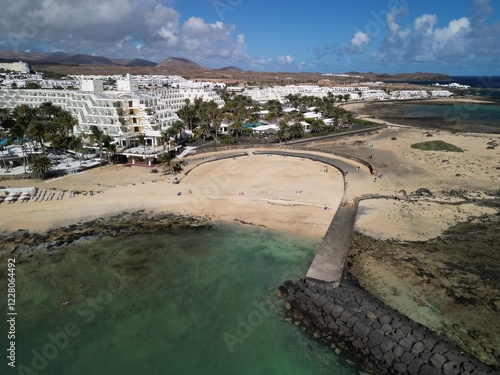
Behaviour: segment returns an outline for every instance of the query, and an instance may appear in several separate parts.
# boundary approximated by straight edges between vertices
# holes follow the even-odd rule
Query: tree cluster
[[[16,106],[13,110],[1,109],[4,119],[2,125],[5,130],[3,130],[0,138],[5,139],[8,143],[21,145],[26,173],[26,168],[29,164],[32,174],[36,177],[45,177],[51,170],[51,162],[47,155],[47,147],[51,147],[55,154],[62,150],[73,149],[81,149],[83,143],[81,137],[78,137],[73,134],[73,127],[77,124],[77,120],[73,117],[71,113],[58,106],[54,105],[50,102],[46,102],[37,107],[33,107],[24,104]],[[8,168],[4,158],[2,149],[2,158],[4,163],[4,167]]]

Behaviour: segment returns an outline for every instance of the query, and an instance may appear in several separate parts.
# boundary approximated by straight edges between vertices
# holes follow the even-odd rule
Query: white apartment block
[[[20,61],[19,62],[5,63],[0,63],[0,69],[3,69],[9,71],[15,71],[21,73],[26,74],[30,73],[30,65],[24,62]]]
[[[90,126],[95,125],[113,137],[120,137],[126,134],[142,132],[160,132],[165,130],[172,124],[179,119],[176,112],[185,105],[185,99],[190,99],[191,103],[197,98],[207,101],[213,100],[221,107],[224,103],[212,88],[203,87],[198,84],[188,88],[159,88],[144,90],[136,90],[137,82],[129,77],[125,79],[120,76],[116,86],[122,91],[103,90],[103,81],[94,79],[80,79],[81,90],[30,89],[31,90],[5,88],[0,90],[0,108],[13,108],[19,105],[24,104],[36,107],[45,102],[50,102],[63,108],[73,114],[78,122],[74,129],[75,134],[90,133]]]
[[[252,87],[245,90],[242,94],[249,96],[255,101],[263,102],[271,100],[277,100],[284,103],[288,94],[306,96],[324,97],[329,94],[336,95],[342,95],[349,94],[352,99],[359,99],[360,97],[358,93],[361,93],[361,99],[364,95],[364,93],[372,93],[375,91],[379,92],[379,95],[382,95],[383,91],[370,89],[369,87],[363,86],[350,86],[328,87],[323,87],[312,85],[302,85],[298,86],[292,85],[287,86],[277,86],[260,88],[258,87]]]
[[[401,100],[408,99],[417,99],[435,97],[449,97],[453,95],[453,93],[447,90],[400,90],[396,91],[391,91],[391,99],[397,99]]]

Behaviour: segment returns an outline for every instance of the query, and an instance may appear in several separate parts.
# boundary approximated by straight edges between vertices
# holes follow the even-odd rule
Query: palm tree
[[[183,132],[185,128],[185,124],[183,121],[179,120],[177,120],[166,130],[169,131],[170,131],[171,128],[172,134],[174,137],[176,141],[182,138],[182,132]]]
[[[290,138],[289,133],[289,127],[286,122],[282,121],[281,120],[278,124],[279,128],[273,136],[274,140],[281,143],[282,142],[287,140]]]
[[[187,126],[188,129],[192,131],[197,121],[197,115],[195,104],[191,105],[189,98],[185,99],[185,104],[182,108],[177,111],[177,115],[184,121]]]
[[[99,147],[99,154],[100,152],[99,158],[100,156],[99,162],[100,168],[102,168],[102,164],[103,144],[104,133],[101,129],[94,125],[93,124],[90,128],[91,132],[90,138],[91,142],[97,143]]]
[[[168,152],[159,155],[158,160],[159,164],[163,166],[162,174],[163,173],[176,173],[182,171],[182,167],[178,159],[174,157]]]
[[[243,128],[243,123],[240,121],[236,119],[235,118],[235,122],[230,126],[230,129],[233,134],[237,139]]]
[[[69,147],[78,155],[78,159],[80,164],[80,167],[82,167],[82,163],[79,150],[80,151],[82,149],[83,143],[82,139],[79,135],[78,137],[73,135],[72,135],[69,140],[68,147]]]
[[[205,142],[207,137],[211,136],[212,132],[212,128],[210,124],[208,117],[207,119],[203,120],[199,126],[197,127],[195,131],[201,136],[203,137],[203,141]]]
[[[300,95],[296,94],[288,94],[288,95],[284,97],[287,99],[292,106],[293,108],[297,108],[299,106],[300,102]]]
[[[26,138],[28,134],[28,128],[30,123],[35,119],[36,115],[35,110],[31,107],[25,104],[14,107],[12,115],[15,120],[15,123],[10,132],[13,141],[20,141],[25,161],[25,174],[26,172],[27,158],[25,154],[25,144]]]
[[[290,138],[294,139],[296,138],[300,138],[304,136],[304,129],[300,123],[296,123],[290,126],[288,131]]]
[[[66,111],[62,111],[57,118],[58,123],[62,126],[62,131],[65,136],[70,136],[68,135],[73,134],[73,130],[75,125],[79,125],[77,120],[70,112]]]
[[[1,145],[0,146],[1,155],[5,170],[8,171],[8,167],[6,162],[5,160],[4,151],[4,147],[5,146]],[[6,138],[7,134],[5,131],[1,130],[0,131],[0,141],[7,140]]]
[[[313,120],[310,125],[311,131],[311,133],[317,133],[321,132],[324,128],[324,122],[321,120]]]
[[[171,136],[173,136],[171,127],[169,127],[169,128],[161,133],[161,141],[163,145],[163,151],[167,150],[166,149],[170,150],[170,140]]]
[[[37,156],[32,159],[31,167],[32,175],[36,178],[44,179],[47,175],[52,169],[51,161],[50,160],[47,155],[42,154]]]
[[[111,160],[115,163],[116,167],[117,170],[118,168],[118,161],[116,158],[117,151],[117,147],[116,143],[112,143],[114,144],[109,143],[106,148],[107,148],[108,153],[111,153]]]
[[[206,117],[211,125],[214,129],[216,143],[221,120],[221,111],[215,101],[212,100],[208,102],[204,102],[204,106],[203,117]]]
[[[28,124],[27,134],[29,137],[34,139],[40,146],[43,154],[45,154],[45,137],[47,133],[47,129],[46,122],[41,120],[37,116]]]
[[[263,108],[269,110],[269,115],[268,113],[267,118],[270,122],[277,118],[281,117],[283,113],[283,109],[281,104],[279,101],[275,100],[269,100]]]
[[[143,146],[143,154],[146,154],[145,146],[146,142],[145,143],[146,135],[143,133],[139,133],[137,136],[139,143],[139,144]]]

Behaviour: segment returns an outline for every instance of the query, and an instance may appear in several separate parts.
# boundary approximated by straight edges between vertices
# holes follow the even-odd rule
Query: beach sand
[[[444,233],[451,226],[466,222],[472,224],[499,213],[498,190],[500,183],[500,148],[486,149],[491,140],[500,141],[500,136],[483,134],[454,134],[445,131],[392,125],[364,135],[353,135],[308,143],[305,147],[316,153],[324,151],[343,153],[369,161],[382,177],[376,180],[366,167],[351,161],[352,169],[348,170],[346,199],[372,197],[361,202],[348,270],[362,286],[385,302],[416,320],[446,335],[490,364],[499,363],[500,331],[499,280],[500,258],[490,252],[498,248],[498,234],[493,233],[485,239],[491,246],[471,257],[479,261],[472,263],[469,249],[480,246],[480,242],[461,241],[466,247],[454,246],[455,240]],[[1,230],[6,233],[22,229],[38,231],[84,222],[95,218],[142,210],[154,212],[168,212],[209,217],[213,220],[233,221],[319,238],[325,234],[344,193],[344,181],[340,172],[331,167],[326,174],[323,163],[291,157],[253,155],[250,149],[248,155],[196,165],[203,162],[199,154],[186,158],[188,175],[180,174],[181,184],[173,184],[174,176],[150,172],[148,168],[107,166],[49,181],[23,180],[7,180],[0,183],[7,187],[27,187],[86,192],[75,197],[49,201],[7,204],[0,204]],[[431,140],[441,140],[462,148],[464,153],[422,151],[410,148],[411,144]],[[423,188],[431,192],[432,196],[416,196],[411,193]],[[452,245],[449,253],[438,251],[446,240]],[[432,248],[418,247],[428,242]]]
[[[203,160],[189,161],[184,171],[191,171],[186,177],[183,172],[176,176],[150,172],[148,168],[140,167],[106,166],[48,181],[22,180],[3,181],[3,185],[9,187],[33,186],[45,190],[49,189],[86,192],[69,199],[68,192],[62,200],[6,204],[0,206],[3,233],[23,229],[41,231],[86,221],[101,217],[142,210],[154,212],[171,212],[189,215],[209,217],[213,220],[232,222],[237,221],[319,238],[324,234],[343,195],[343,181],[341,173],[332,167],[328,173],[321,172],[324,164],[298,158],[260,155],[250,155],[196,165]],[[173,184],[175,177],[183,180],[180,184]]]

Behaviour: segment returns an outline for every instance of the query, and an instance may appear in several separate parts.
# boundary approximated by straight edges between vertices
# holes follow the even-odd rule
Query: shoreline
[[[387,197],[410,195],[423,188],[443,199],[441,191],[455,191],[445,206],[422,199],[416,200],[375,199],[363,201],[355,230],[369,235],[370,239],[360,247],[353,243],[357,263],[350,267],[364,289],[391,306],[412,301],[418,309],[408,309],[408,314],[418,312],[424,317],[447,319],[450,312],[456,311],[458,331],[470,329],[465,317],[474,315],[478,308],[487,308],[492,314],[485,323],[478,319],[479,329],[487,333],[491,330],[491,322],[500,321],[499,307],[464,305],[463,300],[471,297],[466,290],[457,295],[445,293],[463,285],[464,279],[457,274],[439,273],[439,267],[458,259],[468,282],[474,281],[473,287],[481,285],[476,279],[477,271],[463,268],[469,256],[467,251],[482,243],[471,241],[462,253],[441,259],[434,265],[426,261],[431,259],[426,251],[415,251],[417,244],[434,238],[434,246],[439,249],[446,230],[454,223],[467,222],[469,216],[494,215],[500,208],[494,205],[479,209],[474,200],[489,200],[498,189],[500,179],[499,148],[487,149],[488,141],[500,139],[497,134],[456,134],[441,130],[424,131],[413,127],[390,126],[372,133],[311,142],[303,149],[331,157],[327,152],[334,151],[365,159],[371,154],[370,162],[384,177],[376,180],[366,169],[356,170],[358,163],[347,159],[345,182],[341,173],[331,168],[326,173],[324,164],[306,159],[250,154],[244,157],[211,162],[195,167],[211,154],[188,158],[187,173],[180,184],[173,184],[174,176],[154,174],[142,169],[108,167],[50,181],[36,183],[38,188],[93,191],[98,194],[78,196],[57,201],[18,203],[0,206],[0,213],[7,224],[1,228],[12,232],[28,227],[30,231],[42,232],[53,226],[60,227],[117,215],[124,211],[160,214],[167,212],[225,222],[239,222],[320,238],[324,235],[344,194],[344,185],[347,184],[346,199],[372,195]],[[432,138],[446,141],[465,149],[464,153],[427,152],[411,149],[411,144],[429,140],[429,133]],[[492,348],[499,347],[494,342],[480,349],[498,361],[499,355]],[[33,180],[1,181],[17,187],[29,185]],[[436,283],[446,282],[446,289],[429,288],[430,274]],[[427,298],[442,304],[437,313],[435,303],[431,310],[425,311]],[[484,285],[480,295],[499,291],[496,286]],[[386,243],[396,243],[401,246],[385,253]],[[489,240],[498,244],[498,236]],[[500,263],[491,265],[498,268]]]
[[[250,152],[244,157],[203,162],[211,156],[207,153],[199,160],[188,160],[185,173],[177,176],[182,178],[180,184],[174,184],[176,176],[156,174],[138,167],[122,168],[108,167],[49,181],[10,180],[1,183],[10,187],[34,186],[40,189],[53,189],[67,192],[62,199],[37,202],[2,204],[0,210],[4,224],[2,228],[5,233],[23,229],[39,232],[49,229],[117,214],[123,211],[147,210],[157,213],[167,212],[190,216],[205,216],[230,223],[236,220],[265,226],[273,229],[298,233],[302,235],[320,238],[324,233],[342,196],[344,184],[341,173],[333,169],[327,173],[321,172],[323,164],[309,160],[276,156],[254,155]],[[323,190],[324,194],[318,194],[304,181],[315,178],[315,186]],[[79,194],[70,198],[68,192],[75,191],[94,192],[94,194]],[[328,207],[333,210],[323,210]]]
[[[474,133],[495,135],[500,134],[500,130],[495,121],[477,121],[474,116],[477,105],[486,105],[500,108],[500,101],[481,99],[474,97],[415,99],[383,101],[366,101],[342,104],[343,108],[353,112],[355,118],[380,124],[398,127],[408,127],[420,129],[426,129],[431,131],[439,129],[447,131],[466,134],[470,134]],[[436,113],[434,117],[428,117],[420,115],[408,115],[405,110],[406,106],[424,106],[426,105],[440,106],[451,108],[441,113]],[[469,105],[469,107],[455,107],[455,105]]]
[[[49,254],[61,247],[70,246],[80,242],[103,236],[111,236],[162,233],[185,229],[211,229],[214,225],[208,217],[202,217],[186,216],[173,213],[165,213],[161,214],[142,211],[124,212],[118,215],[111,215],[94,219],[89,221],[48,229],[41,233],[20,229],[18,231],[0,235],[0,240],[3,244],[1,261],[13,256],[17,258],[19,264],[27,257],[44,252]]]

